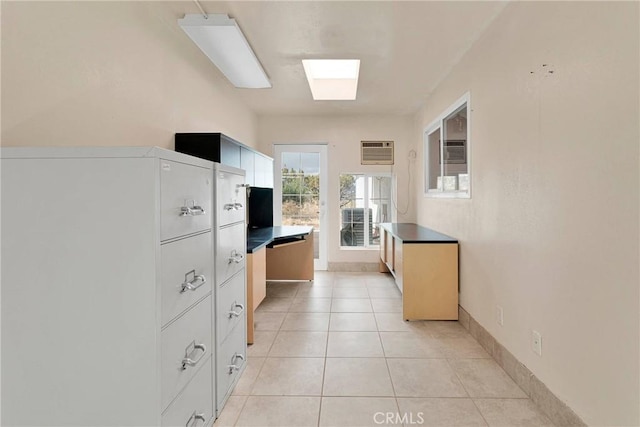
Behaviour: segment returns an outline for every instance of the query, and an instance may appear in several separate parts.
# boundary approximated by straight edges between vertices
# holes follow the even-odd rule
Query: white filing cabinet
[[[216,398],[214,360],[214,287],[212,223],[213,167],[212,162],[157,148],[5,148],[1,149],[2,291],[2,425],[93,426],[204,426],[213,423]]]
[[[214,226],[215,270],[215,310],[216,350],[214,366],[216,372],[217,416],[221,411],[245,367],[246,357],[246,271],[245,266],[246,244],[246,205],[245,170],[214,163],[214,173],[216,190],[214,200],[215,211]]]

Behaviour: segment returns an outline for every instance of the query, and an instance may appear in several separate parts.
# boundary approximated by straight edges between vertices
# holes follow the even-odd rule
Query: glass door
[[[299,225],[314,226],[314,265],[316,270],[327,270],[326,208],[327,178],[327,145],[288,145],[276,144],[274,155],[275,176],[274,189],[274,225]]]

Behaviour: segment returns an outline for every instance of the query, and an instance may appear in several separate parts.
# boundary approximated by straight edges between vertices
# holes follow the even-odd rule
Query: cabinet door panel
[[[255,175],[254,171],[255,167],[255,162],[256,154],[252,151],[242,147],[241,152],[240,162],[241,164],[240,168],[246,171],[245,179],[245,183],[251,186],[258,186],[255,182]]]
[[[255,186],[269,188],[273,188],[273,160],[260,154],[255,154]]]
[[[273,188],[274,184],[274,163],[273,159],[267,158],[266,157],[265,166],[265,187],[272,188]]]
[[[407,320],[429,319],[438,320],[458,320],[458,247],[457,243],[447,244],[440,243],[438,244],[410,244],[404,245],[403,257],[404,267],[403,318]]]
[[[221,159],[220,163],[238,168],[242,167],[241,166],[241,161],[240,146],[233,142],[225,139],[221,137],[220,144],[220,155]]]
[[[395,278],[396,284],[401,292],[403,292],[403,278],[404,274],[403,267],[404,269],[403,250],[403,244],[401,240],[394,237],[393,239],[393,251],[394,255],[393,259]]]

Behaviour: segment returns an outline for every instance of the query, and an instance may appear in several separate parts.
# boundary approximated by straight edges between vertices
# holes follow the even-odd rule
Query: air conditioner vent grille
[[[390,165],[394,164],[394,141],[361,141],[361,164],[366,165]]]

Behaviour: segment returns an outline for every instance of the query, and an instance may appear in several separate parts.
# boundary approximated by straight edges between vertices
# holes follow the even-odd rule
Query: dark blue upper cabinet
[[[273,188],[273,160],[245,145],[221,133],[175,133],[175,151],[188,154],[216,162],[246,170],[246,183],[252,186]]]
[[[240,143],[220,133],[175,133],[175,151],[188,154],[198,157],[235,167],[240,168],[240,151],[241,147]]]

